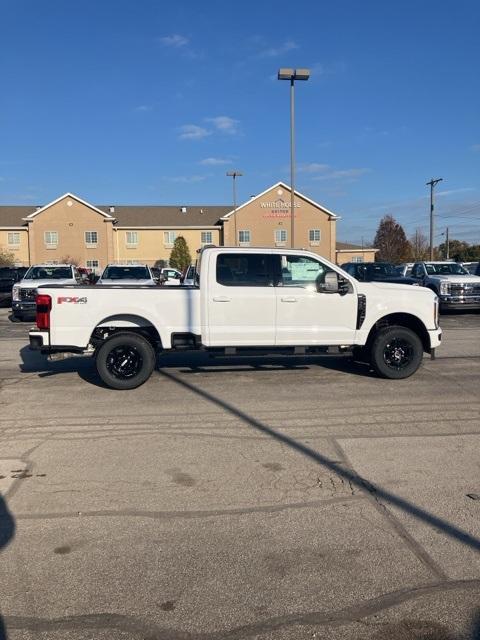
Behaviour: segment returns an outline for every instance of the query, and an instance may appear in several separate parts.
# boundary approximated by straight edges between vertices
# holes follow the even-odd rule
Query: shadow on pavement
[[[157,361],[157,370],[173,368],[180,369],[182,373],[204,373],[221,375],[227,372],[243,374],[247,371],[251,373],[281,370],[307,370],[313,367],[321,367],[327,370],[342,372],[363,377],[376,377],[373,371],[366,365],[355,362],[347,356],[273,356],[266,359],[262,356],[240,357],[221,357],[213,358],[207,352],[190,352],[188,353],[176,353],[160,355]],[[38,352],[30,350],[29,346],[24,346],[20,351],[21,360],[20,369],[21,373],[38,373],[40,378],[75,372],[84,380],[99,387],[107,388],[97,375],[93,358],[88,356],[74,356],[52,361]]]
[[[474,622],[472,634],[472,640],[480,640],[480,609],[476,616]]]
[[[330,459],[321,453],[287,435],[276,430],[229,403],[163,369],[160,374],[187,390],[208,401],[234,416],[252,428],[286,445],[350,482],[361,490],[367,490],[378,499],[398,508],[433,528],[441,530],[449,537],[480,553],[480,539],[420,507],[384,489],[375,486],[350,469],[346,465]]]
[[[386,490],[375,486],[352,470],[346,465],[330,459],[321,453],[287,435],[276,430],[231,404],[202,389],[195,386],[187,381],[183,380],[173,373],[162,370],[160,374],[192,393],[208,401],[239,419],[248,426],[282,443],[333,472],[361,490],[370,492],[375,498],[399,509],[438,531],[444,532],[446,536],[480,553],[480,539],[466,531],[418,506],[413,503]],[[480,608],[472,622],[472,629],[471,640],[480,640]],[[411,639],[423,637],[436,640],[436,636],[415,636]]]
[[[9,511],[4,499],[0,494],[0,555],[3,548],[6,547],[15,535],[15,523],[12,515]],[[7,640],[7,634],[2,615],[0,614],[0,640]]]

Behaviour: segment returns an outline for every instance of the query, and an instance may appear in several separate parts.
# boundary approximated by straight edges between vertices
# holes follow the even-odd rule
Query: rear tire
[[[418,335],[408,328],[401,326],[393,326],[381,330],[375,337],[371,346],[371,364],[379,376],[389,379],[403,379],[409,377],[418,370],[423,358],[423,345]]]
[[[95,362],[98,374],[103,382],[112,389],[123,390],[134,389],[146,382],[154,369],[156,361],[155,352],[152,346],[143,336],[130,332],[124,332],[115,335],[105,341],[97,350]]]

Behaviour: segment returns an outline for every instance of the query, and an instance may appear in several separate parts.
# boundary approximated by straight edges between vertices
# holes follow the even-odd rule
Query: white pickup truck
[[[380,376],[395,379],[405,378],[417,371],[425,352],[432,354],[441,341],[441,330],[438,325],[438,298],[428,289],[406,285],[382,283],[360,283],[337,266],[307,251],[276,249],[207,247],[198,254],[196,285],[159,288],[138,286],[125,288],[76,286],[40,286],[37,298],[37,328],[30,331],[30,346],[48,354],[61,352],[94,354],[98,373],[105,384],[114,389],[132,389],[146,381],[154,370],[157,352],[176,350],[205,350],[218,355],[256,354],[260,355],[283,354],[295,355],[352,351],[355,358],[370,363]]]

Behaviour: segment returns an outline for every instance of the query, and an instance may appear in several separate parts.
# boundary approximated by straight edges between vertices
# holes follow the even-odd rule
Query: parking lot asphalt
[[[159,358],[159,369],[142,388],[124,393],[100,387],[90,359],[76,358],[52,362],[26,348],[28,323],[10,323],[7,310],[0,310],[0,495],[0,639],[81,640],[234,640],[252,637],[259,640],[384,640],[480,640],[480,313],[442,315],[443,342],[434,361],[427,358],[415,376],[403,381],[383,380],[345,358],[219,359],[187,354]]]

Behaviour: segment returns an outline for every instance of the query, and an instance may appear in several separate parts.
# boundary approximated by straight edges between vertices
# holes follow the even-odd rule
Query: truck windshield
[[[366,265],[366,273],[367,279],[374,279],[383,277],[388,276],[397,276],[398,274],[395,269],[394,265],[387,263],[379,263],[377,264],[370,264]]]
[[[27,272],[24,277],[24,279],[30,279],[34,280],[45,279],[73,279],[71,267],[39,266],[32,266]]]
[[[138,266],[112,266],[106,268],[102,276],[102,280],[105,279],[117,280],[124,279],[134,279],[138,280],[143,279],[150,279],[149,273],[146,267]]]
[[[457,263],[426,263],[426,270],[428,275],[434,275],[438,274],[447,275],[468,275],[469,273],[464,267]]]

